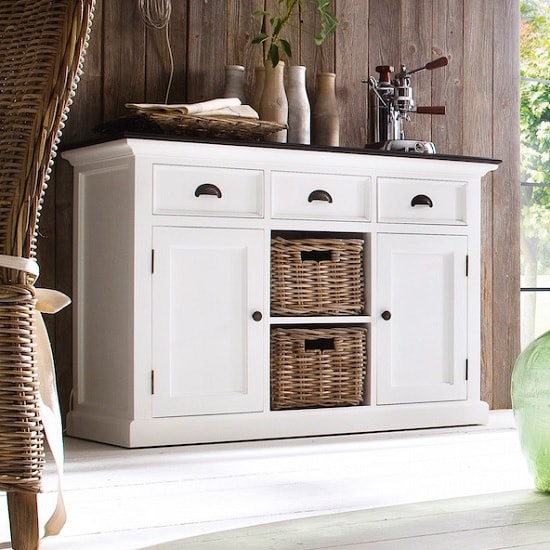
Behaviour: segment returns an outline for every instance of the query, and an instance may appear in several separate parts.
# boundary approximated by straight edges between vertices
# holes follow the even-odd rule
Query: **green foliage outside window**
[[[520,118],[521,140],[521,179],[522,183],[521,237],[522,287],[550,287],[550,3],[546,0],[522,0],[520,4],[521,8],[520,51]],[[522,302],[522,330],[525,342],[530,341],[536,334],[535,324],[536,302],[544,299],[541,292],[525,296]],[[539,327],[547,331],[550,326]],[[550,318],[547,314],[544,324]]]

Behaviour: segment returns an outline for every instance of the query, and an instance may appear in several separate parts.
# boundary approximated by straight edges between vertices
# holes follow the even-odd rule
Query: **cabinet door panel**
[[[466,270],[467,236],[381,234],[378,238],[378,302],[380,310],[376,319],[377,333],[377,404],[456,400],[467,399],[466,365],[467,353],[467,281]],[[392,314],[388,320],[381,317],[384,310]]]
[[[252,313],[256,310],[262,311],[263,289],[262,263],[263,249],[263,232],[258,230],[217,229],[154,228],[155,270],[153,278],[153,363],[155,386],[153,398],[153,416],[165,416],[257,411],[263,409],[262,381],[263,341],[262,323],[252,320]]]

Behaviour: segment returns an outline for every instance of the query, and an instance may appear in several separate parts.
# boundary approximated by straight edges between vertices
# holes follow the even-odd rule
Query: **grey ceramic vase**
[[[245,67],[241,65],[225,65],[225,80],[224,89],[222,97],[227,98],[237,98],[241,100],[241,103],[245,104],[246,102],[244,88]]]

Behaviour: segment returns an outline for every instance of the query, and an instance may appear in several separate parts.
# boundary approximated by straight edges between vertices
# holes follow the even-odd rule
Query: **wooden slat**
[[[433,0],[402,0],[401,43],[400,59],[395,62],[397,72],[401,63],[411,70],[424,66],[432,57],[433,9],[432,11]],[[431,71],[422,71],[411,76],[411,85],[413,87],[416,106],[431,106],[432,88],[432,76]],[[431,141],[431,123],[430,116],[420,115],[412,113],[410,122],[404,122],[405,139],[426,140]]]
[[[391,65],[398,67],[401,55],[400,47],[401,35],[400,29],[401,11],[401,0],[389,0],[385,2],[369,2],[369,24],[368,29],[369,47],[368,51],[369,63],[369,74],[377,76],[375,72],[375,67],[379,65]]]
[[[103,89],[104,111],[104,120],[111,120],[128,113],[124,106],[126,102],[139,102],[144,100],[145,94],[145,29],[138,12],[138,2],[125,2],[104,2],[103,7],[103,26],[104,32],[103,41],[104,77]]]
[[[153,103],[165,103],[169,85],[170,89],[167,103],[175,103],[184,101],[186,74],[185,76],[186,60],[186,26],[179,23],[185,21],[187,13],[187,0],[172,2],[171,22],[168,26],[169,47],[166,35],[166,28],[159,29],[147,28],[145,33],[146,47],[145,60],[146,64],[145,71],[145,101]],[[170,49],[172,53],[174,66],[174,75],[170,86]]]
[[[443,56],[447,56],[449,60],[449,66],[433,70],[431,74],[432,86],[431,105],[446,107],[446,115],[424,115],[431,119],[432,139],[439,153],[456,154],[461,154],[463,147],[463,133],[449,130],[462,127],[463,97],[463,88],[464,84],[462,76],[464,64],[464,54],[463,50],[464,38],[463,22],[464,18],[464,2],[460,0],[433,0],[433,40],[432,55],[434,59]]]
[[[96,0],[92,30],[88,47],[86,51],[84,63],[84,72],[78,84],[75,101],[71,108],[69,117],[63,130],[62,145],[73,143],[91,136],[95,127],[103,121],[104,90],[103,57],[104,40],[102,23],[103,17],[103,0]]]
[[[493,408],[507,408],[511,406],[510,393],[510,382],[513,365],[520,350],[520,334],[519,330],[520,300],[519,237],[520,233],[519,114],[519,4],[514,0],[502,0],[494,3],[494,50],[501,55],[496,56],[493,73],[494,89],[492,108],[493,144],[493,155],[504,161],[493,177],[493,239],[492,244],[493,266],[493,317]]]
[[[310,77],[308,81],[310,85],[315,82],[315,75],[320,72],[335,72],[336,68],[335,53],[335,35],[331,35],[325,40],[321,46],[317,46],[312,37],[319,28],[319,16],[317,11],[311,8],[303,11],[301,19],[303,19],[300,52],[300,64],[307,66]]]
[[[177,2],[172,1],[172,20],[170,26],[170,39],[173,51],[174,59],[174,76],[169,99],[171,103],[178,103],[187,101],[186,93],[187,71],[188,47],[188,28],[185,23],[187,20],[190,0],[181,0]]]
[[[493,128],[487,121],[490,116],[488,106],[492,104],[493,86],[493,78],[488,75],[494,74],[493,63],[493,3],[478,1],[464,3],[464,18],[463,121],[461,125],[463,138],[463,154],[486,156],[493,156]],[[482,298],[481,327],[482,348],[481,373],[481,397],[492,406],[493,400],[493,280],[492,276],[493,206],[492,199],[493,175],[487,175],[482,182],[482,212],[481,216],[482,236],[481,240],[482,262]],[[480,78],[480,74],[485,74],[486,78]]]
[[[226,21],[228,5],[227,0],[211,0],[207,2],[191,1],[189,5],[188,23],[191,30],[189,34],[188,60],[187,65],[187,100],[191,102],[200,101],[219,96],[223,92],[226,42]]]
[[[368,77],[368,63],[369,35],[368,31],[369,11],[369,3],[350,0],[343,0],[337,4],[338,9],[336,14],[340,22],[336,35],[336,56],[337,64],[336,69],[339,81],[347,84],[340,87],[338,96],[340,112],[340,142],[341,146],[362,147],[366,142],[366,103],[367,85],[360,82]],[[352,57],[345,54],[352,51],[365,53]]]
[[[376,72],[376,67],[380,65],[388,65],[398,69],[401,56],[400,50],[401,34],[400,30],[401,10],[401,0],[390,0],[386,2],[369,2],[368,47],[368,76],[374,76],[377,80],[380,74]],[[373,123],[372,118],[376,116],[372,111],[373,96],[369,92],[367,109],[368,115],[367,140],[372,141],[371,129]]]
[[[460,126],[463,137],[463,154],[469,155],[490,157],[493,153],[493,141],[492,128],[488,121],[492,115],[489,109],[492,100],[494,80],[492,76],[495,72],[493,68],[493,15],[494,7],[493,3],[480,0],[464,3],[464,30],[463,105],[463,120]]]
[[[225,62],[230,65],[235,64],[245,66],[245,93],[247,101],[250,102],[254,82],[254,68],[262,63],[263,55],[262,46],[251,44],[251,39],[259,32],[261,23],[260,18],[251,16],[255,12],[264,8],[264,0],[243,0],[239,2],[227,2],[227,8],[226,45],[227,43]]]

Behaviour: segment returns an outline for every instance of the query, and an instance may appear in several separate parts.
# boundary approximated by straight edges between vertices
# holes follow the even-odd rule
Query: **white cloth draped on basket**
[[[258,113],[249,105],[242,105],[239,98],[217,98],[201,102],[184,104],[164,104],[134,103],[127,103],[125,107],[146,113],[148,111],[174,113],[185,115],[214,116],[229,116],[259,119]]]

